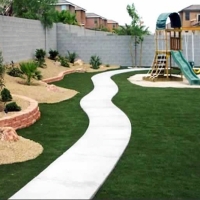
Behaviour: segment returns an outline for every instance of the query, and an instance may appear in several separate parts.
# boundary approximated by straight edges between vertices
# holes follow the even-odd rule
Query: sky
[[[131,20],[131,19],[128,14],[126,8],[127,5],[132,5],[133,2],[138,13],[144,22],[144,26],[149,27],[149,30],[153,33],[155,32],[155,28],[157,19],[160,14],[163,13],[173,12],[177,12],[191,5],[200,4],[200,0],[167,0],[163,1],[159,0],[69,0],[70,2],[75,4],[85,9],[87,13],[91,12],[99,15],[106,18],[107,19],[117,21],[120,25],[124,25],[125,23],[130,24]]]

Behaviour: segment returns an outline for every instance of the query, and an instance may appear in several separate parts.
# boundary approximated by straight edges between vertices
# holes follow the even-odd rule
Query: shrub
[[[68,55],[66,57],[70,63],[74,63],[75,59],[79,56],[76,54],[76,52],[69,53],[71,52],[67,51],[68,53]]]
[[[36,49],[35,55],[36,59],[41,60],[39,59],[44,59],[45,58],[46,52],[42,49]]]
[[[20,63],[20,69],[26,77],[27,81],[27,83],[26,81],[27,85],[30,85],[32,77],[33,78],[39,80],[41,80],[42,77],[40,72],[37,69],[38,66],[37,65],[35,62],[22,62],[24,63]]]
[[[19,111],[21,110],[21,107],[16,104],[18,103],[14,102],[13,102],[6,104],[5,108],[5,112]]]
[[[60,56],[59,56],[58,60],[61,64],[61,66],[68,67],[69,67],[68,59],[64,57]]]
[[[106,67],[110,67],[110,65],[108,64],[106,64]]]
[[[7,102],[12,100],[12,95],[11,95],[9,90],[7,88],[3,88],[3,90],[1,92],[1,99],[3,102]]]
[[[21,71],[18,67],[12,67],[14,68],[10,68],[7,73],[9,75],[15,77],[22,77],[23,73]]]
[[[52,60],[55,60],[56,58],[59,54],[59,52],[55,50],[50,49],[49,53],[50,57],[48,57]]]
[[[7,74],[14,77],[21,77],[22,79],[22,74],[23,74],[17,66],[16,67],[13,61],[10,61],[12,62],[8,65],[6,67]]]
[[[36,49],[35,55],[36,59],[36,64],[37,62],[38,67],[40,67],[44,68],[46,66],[45,62],[45,58],[46,52],[42,49]]]
[[[101,61],[100,57],[95,55],[94,55],[92,56],[91,56],[89,65],[90,64],[91,64],[93,69],[98,69],[101,64],[102,64]]]

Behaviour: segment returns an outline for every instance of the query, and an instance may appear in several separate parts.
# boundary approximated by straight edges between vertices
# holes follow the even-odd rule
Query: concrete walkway
[[[127,116],[111,102],[112,97],[118,92],[118,88],[114,82],[109,78],[113,75],[131,71],[140,70],[142,69],[126,69],[122,70],[119,70],[101,73],[92,77],[92,80],[94,84],[94,90],[83,98],[80,103],[82,108],[87,114],[89,118],[89,126],[85,133],[72,147],[57,159],[36,177],[10,198],[11,199],[91,199],[95,194],[111,172],[117,163],[124,151],[129,141],[131,133],[131,124]]]

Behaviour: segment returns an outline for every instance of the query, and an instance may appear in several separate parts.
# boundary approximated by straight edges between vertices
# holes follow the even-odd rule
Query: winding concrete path
[[[127,116],[117,107],[113,104],[111,100],[118,91],[117,85],[112,81],[110,77],[116,74],[138,70],[142,69],[125,69],[123,70],[118,70],[101,73],[92,77],[92,80],[94,84],[94,89],[80,101],[81,106],[87,114],[89,118],[89,126],[85,133],[72,147],[57,159],[36,177],[10,198],[11,199],[91,199],[95,194],[111,172],[117,163],[124,151],[129,141],[131,133],[131,124]]]

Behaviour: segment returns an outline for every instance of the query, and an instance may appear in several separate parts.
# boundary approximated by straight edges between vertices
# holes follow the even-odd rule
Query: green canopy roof
[[[160,14],[157,20],[156,27],[157,30],[161,30],[166,28],[166,23],[168,16],[170,19],[171,23],[171,27],[174,28],[180,28],[181,26],[181,22],[180,17],[178,13],[164,13]]]

